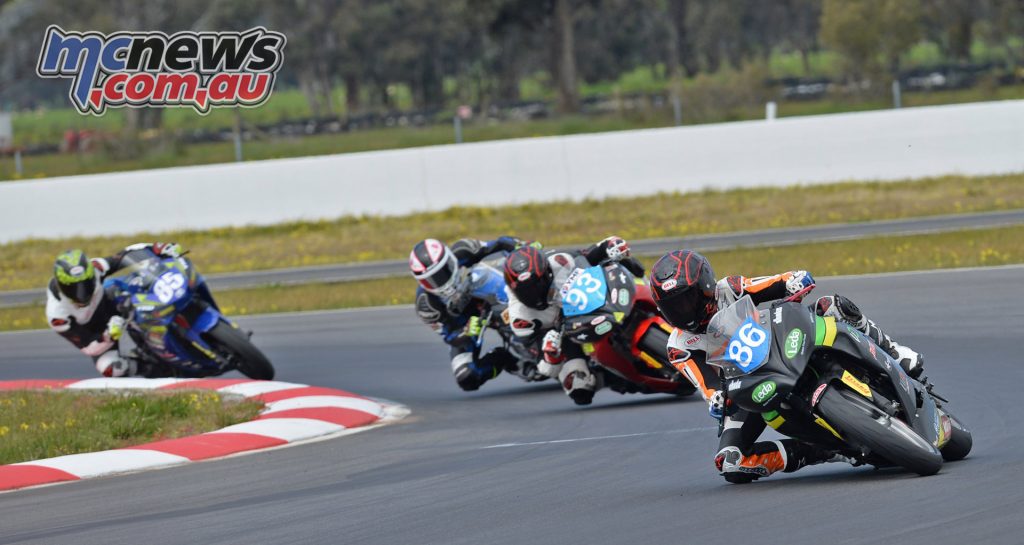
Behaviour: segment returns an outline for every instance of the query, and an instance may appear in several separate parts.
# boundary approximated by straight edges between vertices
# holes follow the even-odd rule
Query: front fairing
[[[508,299],[503,275],[498,269],[482,263],[474,265],[468,272],[467,280],[469,284],[467,288],[468,294],[471,298],[489,305],[507,305]]]
[[[204,365],[196,360],[196,354],[210,354],[209,345],[202,339],[201,334],[211,329],[223,318],[215,308],[200,302],[196,290],[205,282],[187,258],[161,259],[154,256],[146,260],[142,252],[133,252],[134,260],[127,269],[128,274],[110,286],[116,290],[121,307],[129,310],[129,326],[137,331],[135,338],[143,339],[149,351],[164,361],[187,368],[197,370]]]
[[[759,413],[777,409],[796,387],[807,367],[812,351],[814,335],[814,320],[807,309],[795,303],[779,304],[768,310],[758,311],[750,298],[746,296],[717,314],[709,324],[707,337],[713,342],[718,340],[718,346],[711,348],[707,363],[720,367],[727,394],[732,403],[747,411]]]
[[[172,320],[175,314],[184,310],[192,301],[195,295],[194,290],[203,281],[187,259],[165,261],[158,266],[147,269],[140,277],[143,281],[138,283],[135,278],[128,281],[129,285],[138,285],[138,289],[133,290],[130,296],[131,307],[135,310],[135,320],[145,327],[146,324],[165,324]]]
[[[637,281],[630,272],[615,261],[604,266],[596,266],[576,270],[561,291],[564,320],[563,331],[568,339],[577,343],[592,343],[604,337],[624,324],[632,312],[635,303]],[[582,274],[601,275],[604,288],[587,294],[587,282],[579,280]],[[589,298],[600,297],[600,305],[595,305]],[[583,296],[571,295],[572,290],[583,292]]]

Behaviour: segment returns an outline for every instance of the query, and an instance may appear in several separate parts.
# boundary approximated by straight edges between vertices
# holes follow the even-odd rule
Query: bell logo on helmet
[[[76,277],[79,276],[85,272],[85,271],[84,267],[80,266],[74,266],[69,270],[69,274]]]
[[[517,280],[521,282],[527,280],[531,277],[531,273],[528,271],[526,271],[521,273],[517,276]]]
[[[662,284],[661,287],[664,291],[668,291],[674,288],[677,284],[677,280],[675,279],[669,279]]]

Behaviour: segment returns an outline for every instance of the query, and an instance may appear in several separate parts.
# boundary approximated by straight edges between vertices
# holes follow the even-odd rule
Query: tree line
[[[0,45],[6,53],[0,61],[0,107],[17,108],[62,99],[67,87],[35,78],[34,69],[45,27],[56,23],[69,30],[240,30],[262,24],[289,37],[279,84],[299,87],[316,117],[394,108],[396,84],[408,89],[415,109],[439,109],[463,103],[481,106],[519,102],[524,78],[540,81],[557,96],[558,109],[566,113],[580,110],[580,83],[608,81],[639,67],[654,66],[673,87],[685,78],[768,59],[774,52],[797,52],[810,76],[810,56],[825,49],[840,54],[843,72],[850,81],[896,74],[907,50],[924,39],[934,43],[949,62],[968,62],[975,43],[986,43],[1002,49],[1005,62],[1012,71],[1024,62],[1024,0],[146,0],[1,0],[0,5]]]

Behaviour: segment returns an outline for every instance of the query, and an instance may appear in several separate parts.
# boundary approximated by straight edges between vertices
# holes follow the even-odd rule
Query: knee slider
[[[99,356],[95,362],[95,367],[100,374],[106,377],[116,377],[131,376],[135,374],[136,369],[133,361],[122,359],[116,350],[111,350]]]
[[[481,376],[474,373],[468,367],[460,372],[456,372],[455,378],[458,385],[463,391],[475,391],[481,386],[484,381]]]
[[[486,379],[472,368],[473,358],[472,353],[464,352],[455,355],[451,362],[454,376],[458,385],[465,391],[472,391],[478,389]]]
[[[591,372],[584,359],[576,358],[566,362],[559,371],[558,378],[564,390],[573,400],[576,404],[585,405],[591,402],[598,386],[596,376]]]

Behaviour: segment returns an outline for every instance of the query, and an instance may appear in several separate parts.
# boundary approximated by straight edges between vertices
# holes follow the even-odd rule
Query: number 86
[[[728,357],[742,366],[747,366],[752,362],[753,356],[752,348],[758,347],[764,343],[766,339],[766,334],[751,323],[748,323],[739,329],[738,334],[739,338],[729,343],[728,350]]]

